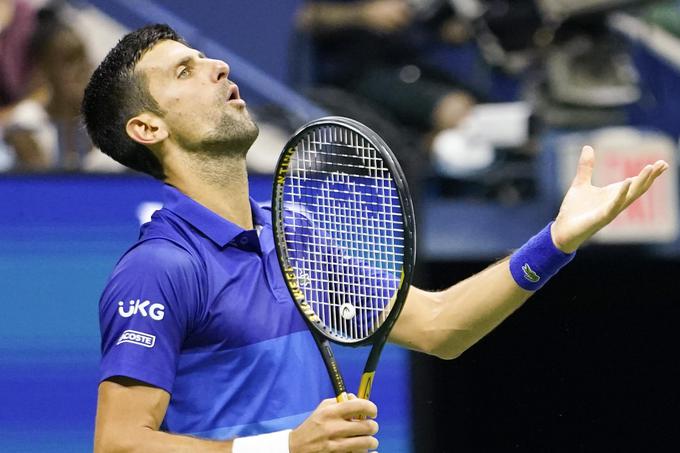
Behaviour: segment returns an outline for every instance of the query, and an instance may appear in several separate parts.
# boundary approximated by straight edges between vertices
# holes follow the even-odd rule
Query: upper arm
[[[102,359],[100,368],[102,380],[117,376],[124,376],[142,381],[167,391],[171,391],[174,381],[177,361],[185,338],[197,321],[202,306],[200,289],[201,285],[194,263],[188,253],[167,241],[155,240],[145,242],[126,255],[118,264],[103,293],[100,303],[100,324],[102,339]]]
[[[107,451],[104,449],[127,450],[138,442],[140,433],[144,430],[158,430],[165,415],[169,403],[170,395],[164,390],[129,378],[115,377],[104,381],[99,385],[95,434],[95,452]]]

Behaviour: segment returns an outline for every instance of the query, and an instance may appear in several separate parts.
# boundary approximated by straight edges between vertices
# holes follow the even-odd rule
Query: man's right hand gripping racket
[[[369,398],[376,367],[384,344],[404,304],[411,280],[415,261],[415,224],[412,202],[404,175],[393,153],[377,134],[359,122],[344,117],[325,117],[303,126],[288,142],[276,166],[272,201],[273,223],[277,255],[289,291],[308,324],[327,368],[338,402],[347,399],[346,389],[328,340],[344,345],[357,346],[372,344],[357,394],[361,398]]]

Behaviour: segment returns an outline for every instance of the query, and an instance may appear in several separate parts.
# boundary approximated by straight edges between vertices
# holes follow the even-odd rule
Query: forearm
[[[391,340],[408,348],[434,355],[448,360],[457,357],[491,331],[526,301],[533,293],[519,287],[512,278],[507,258],[441,292],[428,292],[413,287],[405,306],[411,305],[410,309],[405,309],[392,334]]]
[[[142,452],[146,453],[167,452],[200,452],[207,453],[216,452],[227,453],[232,451],[232,441],[215,441],[163,432],[159,430],[166,412],[171,395],[164,390],[127,377],[118,376],[103,381],[99,387],[97,410],[95,426],[94,449],[95,453],[124,452]]]
[[[435,311],[436,315],[433,320],[436,342],[435,354],[447,358],[453,358],[458,356],[490,332],[525,302],[534,293],[520,288],[512,277],[509,268],[509,257],[475,275],[444,291],[432,295],[436,299],[433,303],[438,305]]]
[[[95,434],[95,453],[120,453],[125,452],[133,453],[137,452],[144,453],[173,453],[177,452],[228,453],[232,451],[232,441],[215,441],[157,431],[150,428],[131,428],[121,431],[113,429],[103,430],[98,427]]]
[[[511,256],[446,290],[438,293],[428,292],[415,289],[410,293],[401,317],[395,326],[396,335],[393,340],[409,347],[445,358],[455,358],[492,330],[515,310],[574,257],[574,253],[566,253],[555,245],[551,223],[528,241]]]

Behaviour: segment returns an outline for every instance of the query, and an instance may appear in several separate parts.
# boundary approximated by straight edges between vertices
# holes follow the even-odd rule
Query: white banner
[[[574,176],[581,147],[586,144],[592,145],[595,150],[596,162],[593,177],[593,185],[603,186],[638,174],[643,167],[658,160],[664,160],[669,163],[670,168],[658,178],[648,192],[625,210],[617,219],[595,236],[593,240],[604,243],[631,243],[672,242],[677,238],[679,229],[678,214],[677,147],[666,135],[642,132],[631,128],[606,128],[591,134],[580,134],[568,137],[558,149],[561,185],[565,192]]]

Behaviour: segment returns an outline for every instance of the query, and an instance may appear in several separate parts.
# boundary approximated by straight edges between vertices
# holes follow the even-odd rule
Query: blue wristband
[[[568,254],[561,251],[553,243],[550,230],[552,222],[512,254],[509,263],[510,271],[515,282],[522,288],[531,291],[535,291],[539,289],[554,275],[574,258],[575,252]]]

